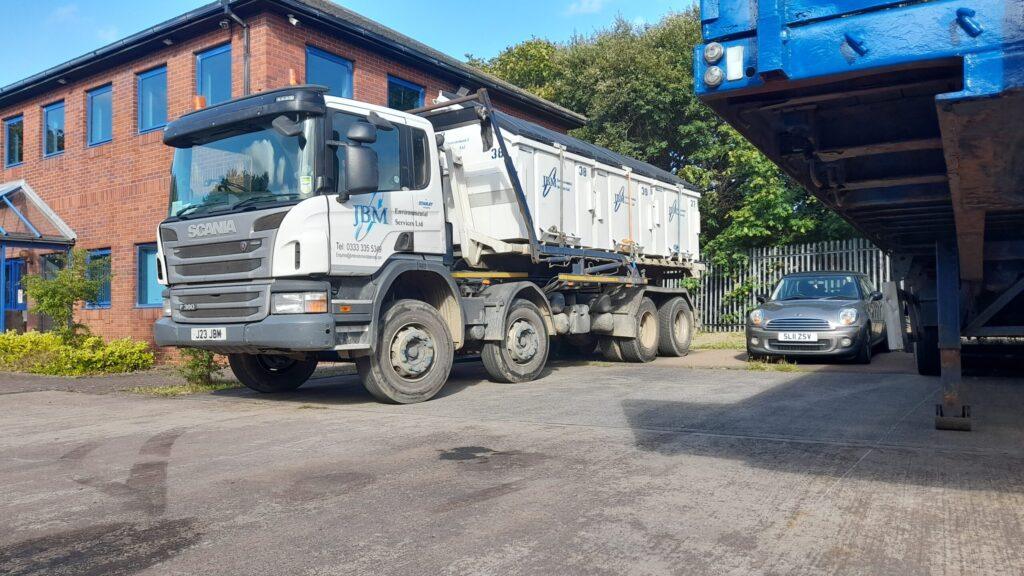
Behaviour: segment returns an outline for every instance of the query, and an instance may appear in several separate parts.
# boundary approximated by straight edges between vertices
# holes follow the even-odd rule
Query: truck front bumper
[[[798,356],[854,356],[861,345],[862,339],[866,338],[864,328],[860,326],[841,327],[826,331],[816,331],[818,342],[779,342],[779,331],[761,329],[747,325],[746,330],[746,344],[748,352],[759,355]]]
[[[260,321],[234,324],[201,324],[177,322],[167,316],[155,322],[154,335],[156,345],[200,348],[222,353],[314,352],[335,350],[337,345],[336,324],[334,314],[317,314],[270,315]],[[197,341],[193,339],[193,329],[219,328],[224,330],[224,339]]]

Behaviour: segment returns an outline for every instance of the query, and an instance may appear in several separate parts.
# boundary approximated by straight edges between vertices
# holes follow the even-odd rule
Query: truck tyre
[[[597,349],[598,343],[597,338],[590,332],[585,334],[568,334],[564,336],[565,343],[574,347],[578,352],[580,356],[589,357],[593,355]]]
[[[671,357],[682,357],[687,355],[689,351],[693,332],[693,313],[685,298],[676,297],[668,300],[658,309],[659,329],[660,335],[658,349],[660,355]]]
[[[627,362],[640,363],[650,362],[657,357],[659,342],[659,324],[657,307],[650,298],[644,297],[634,319],[636,324],[636,337],[619,339],[619,347],[623,357]]]
[[[454,346],[449,328],[435,308],[421,301],[405,299],[399,300],[387,308],[382,315],[375,349],[370,355],[356,359],[357,369],[365,388],[379,401],[389,403],[408,404],[426,401],[435,396],[447,381],[454,359]]]
[[[619,343],[618,339],[610,336],[601,336],[598,341],[598,350],[605,359],[612,362],[623,362],[624,360]]]
[[[938,345],[938,331],[937,327],[924,327],[919,332],[917,341],[915,343],[915,357],[919,374],[929,376],[938,376],[941,374],[940,355]]]
[[[303,360],[298,360],[287,356],[279,355],[251,354],[229,354],[228,359],[231,370],[241,383],[251,389],[261,393],[276,393],[289,392],[298,388],[308,380],[315,370],[318,362],[315,357],[310,356]]]
[[[518,383],[532,381],[540,376],[548,359],[550,344],[545,323],[539,308],[531,302],[523,299],[518,299],[513,301],[506,319],[501,341],[485,343],[481,351],[482,361],[492,380],[504,383]]]

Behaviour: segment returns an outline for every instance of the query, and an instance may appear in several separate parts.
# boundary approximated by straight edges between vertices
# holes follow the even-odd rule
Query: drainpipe
[[[243,95],[247,96],[251,94],[250,81],[250,32],[248,24],[235,13],[230,7],[230,0],[220,0],[225,14],[241,26],[243,31],[244,54],[243,55]]]

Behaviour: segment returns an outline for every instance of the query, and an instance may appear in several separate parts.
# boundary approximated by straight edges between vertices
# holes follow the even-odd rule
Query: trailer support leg
[[[956,247],[951,241],[939,241],[936,246],[936,268],[938,325],[938,341],[940,356],[942,395],[942,402],[936,406],[935,425],[937,429],[967,431],[971,430],[971,415],[962,384],[961,345],[960,277]]]

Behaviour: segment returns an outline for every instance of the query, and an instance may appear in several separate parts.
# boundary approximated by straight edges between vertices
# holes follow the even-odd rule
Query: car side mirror
[[[349,145],[342,148],[342,155],[345,168],[344,173],[343,194],[349,195],[373,192],[379,188],[379,163],[377,154],[372,148],[356,145]]]
[[[875,292],[871,292],[869,296],[871,301],[879,301],[883,300],[884,297],[882,293],[878,291],[873,291]]]
[[[760,304],[765,304],[768,300],[767,296],[766,296],[762,294],[759,294],[755,296],[756,301]]]

